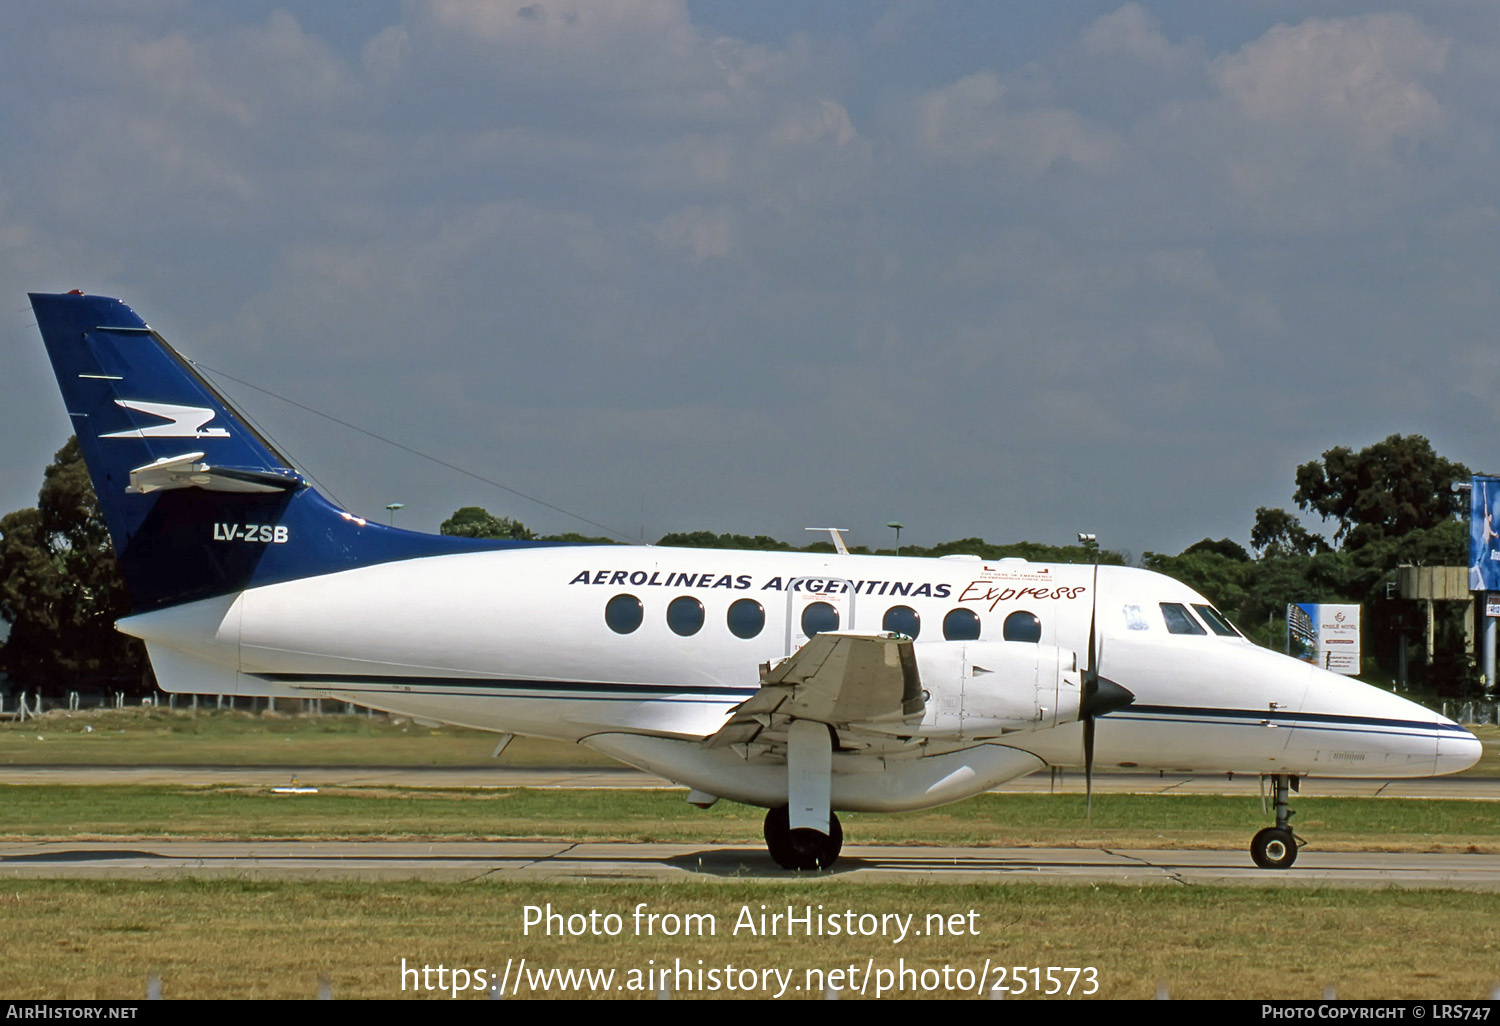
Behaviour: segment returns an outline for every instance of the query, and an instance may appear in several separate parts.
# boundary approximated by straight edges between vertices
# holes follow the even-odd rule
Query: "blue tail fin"
[[[72,293],[29,296],[137,612],[366,564],[452,552],[511,547],[536,543],[462,539],[397,530],[365,521],[335,507],[305,483],[281,454],[233,410],[232,406],[130,308],[116,299]]]

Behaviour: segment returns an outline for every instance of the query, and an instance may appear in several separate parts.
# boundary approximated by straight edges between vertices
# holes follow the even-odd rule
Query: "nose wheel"
[[[1255,834],[1250,846],[1251,856],[1256,865],[1265,869],[1286,869],[1291,867],[1296,859],[1300,841],[1292,831],[1289,824],[1293,811],[1289,808],[1288,791],[1299,789],[1299,777],[1275,774],[1272,778],[1275,799],[1276,825],[1262,830]]]
[[[788,807],[782,806],[768,810],[764,823],[764,835],[769,853],[781,868],[803,870],[828,869],[835,863],[841,850],[843,837],[840,823],[835,813],[829,815],[830,833],[826,835],[814,830],[790,828]]]

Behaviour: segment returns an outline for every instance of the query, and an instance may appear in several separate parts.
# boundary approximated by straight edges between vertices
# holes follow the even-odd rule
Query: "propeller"
[[[1100,649],[1097,626],[1099,556],[1096,548],[1094,567],[1087,663],[1081,680],[1080,719],[1083,725],[1083,733],[1086,791],[1086,817],[1091,820],[1092,798],[1092,776],[1095,748],[1096,717],[1126,707],[1135,700],[1133,692],[1099,675]],[[1094,541],[1094,535],[1080,535],[1080,540]]]

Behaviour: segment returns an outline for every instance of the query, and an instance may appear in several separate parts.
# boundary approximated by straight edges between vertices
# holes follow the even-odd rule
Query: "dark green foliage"
[[[150,688],[142,644],[114,630],[113,621],[129,613],[129,600],[76,438],[70,438],[47,468],[37,507],[15,511],[0,519],[0,614],[10,625],[10,638],[0,655],[0,661],[17,685],[55,695],[71,690],[103,687],[128,692]]]
[[[1074,563],[1093,563],[1097,551],[1100,562],[1107,565],[1127,565],[1130,561],[1130,554],[1112,550],[1099,550],[1096,543],[1062,546],[1024,541],[1005,544],[991,544],[980,538],[971,537],[942,543],[931,547],[902,545],[901,555],[937,557],[958,554],[975,555],[987,560],[996,560],[1004,558],[1020,558],[1035,562]]]
[[[1467,466],[1437,456],[1426,437],[1393,435],[1356,453],[1343,446],[1325,451],[1321,460],[1303,464],[1296,471],[1297,489],[1293,496],[1299,507],[1339,523],[1334,538],[1346,550],[1355,550],[1387,538],[1399,538],[1415,530],[1433,528],[1461,513],[1466,503],[1462,496],[1449,489],[1452,482],[1471,476]]]
[[[462,507],[441,524],[439,529],[441,534],[461,537],[499,539],[530,540],[536,536],[521,522],[507,517],[493,515],[480,506]]]
[[[765,551],[794,551],[793,546],[764,535],[750,536],[735,534],[716,534],[706,531],[691,532],[675,532],[664,535],[656,544],[661,546]]]
[[[1182,555],[1188,555],[1198,553],[1210,553],[1219,555],[1237,562],[1248,562],[1251,558],[1250,554],[1240,545],[1227,538],[1216,541],[1205,538],[1185,549]]]

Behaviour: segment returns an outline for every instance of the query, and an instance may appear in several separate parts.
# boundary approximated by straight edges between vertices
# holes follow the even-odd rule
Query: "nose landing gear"
[[[1289,808],[1288,797],[1289,790],[1300,790],[1298,776],[1272,775],[1277,825],[1260,830],[1252,840],[1250,847],[1251,856],[1257,866],[1266,869],[1289,869],[1296,860],[1299,845],[1305,843],[1294,834],[1289,825],[1293,811]]]

